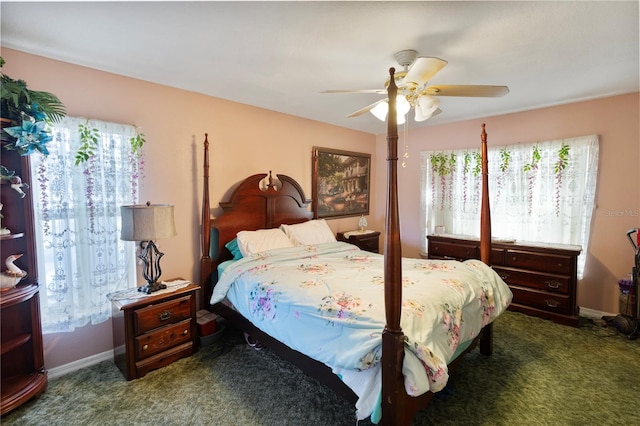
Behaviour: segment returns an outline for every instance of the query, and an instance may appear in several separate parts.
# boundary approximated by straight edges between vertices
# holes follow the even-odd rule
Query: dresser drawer
[[[570,294],[571,285],[572,281],[570,276],[553,275],[529,271],[498,267],[493,268],[498,274],[507,284],[537,289],[562,294]]]
[[[571,275],[573,271],[573,264],[575,257],[526,252],[508,250],[505,256],[505,266],[509,266],[519,268],[566,275]]]
[[[190,332],[191,324],[191,320],[189,319],[173,325],[169,325],[137,337],[135,347],[137,359],[143,359],[149,357],[179,344],[189,341],[193,339]]]
[[[525,289],[518,287],[513,287],[509,286],[513,294],[513,303],[529,306],[551,312],[570,315],[573,314],[571,307],[569,296],[553,293],[544,292]]]
[[[190,302],[192,295],[182,297],[135,310],[134,313],[135,335],[139,335],[156,328],[191,318],[191,309]]]
[[[464,260],[479,257],[479,249],[478,245],[442,242],[433,242],[429,241],[429,257],[446,258],[451,258],[460,260]]]

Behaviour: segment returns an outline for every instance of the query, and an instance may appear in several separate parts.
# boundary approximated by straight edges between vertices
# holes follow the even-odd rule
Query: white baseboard
[[[583,317],[594,319],[599,319],[603,317],[604,316],[616,316],[616,314],[609,313],[592,309],[583,307],[579,307],[579,315]]]
[[[67,364],[52,368],[48,370],[48,376],[50,379],[59,377],[72,372],[79,370],[79,369],[91,366],[107,360],[112,361],[113,359],[113,350],[109,350],[104,352],[87,357]]]

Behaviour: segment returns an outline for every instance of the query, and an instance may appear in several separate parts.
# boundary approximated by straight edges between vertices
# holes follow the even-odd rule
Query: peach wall
[[[69,115],[138,125],[146,136],[145,155],[145,179],[142,183],[140,200],[174,204],[177,236],[165,241],[159,241],[159,247],[165,254],[162,261],[163,277],[180,276],[197,282],[199,275],[203,148],[204,133],[209,133],[210,149],[210,189],[211,205],[215,207],[229,188],[249,175],[271,171],[295,177],[302,186],[307,196],[311,196],[311,154],[313,145],[373,154],[371,163],[375,164],[375,135],[368,134],[266,110],[44,58],[3,47],[1,56],[7,61],[2,71],[11,77],[25,80],[31,89],[55,93],[64,103]],[[51,368],[112,349],[111,327],[109,322],[94,326],[87,326],[74,332],[45,335],[45,366]],[[335,232],[356,229],[358,217],[330,220],[330,225]],[[220,214],[215,208],[213,214]]]
[[[636,93],[511,114],[417,129],[409,129],[408,142],[410,155],[406,168],[399,167],[398,177],[403,256],[418,257],[421,244],[420,219],[420,152],[436,149],[450,149],[480,146],[481,123],[485,122],[489,145],[499,146],[511,143],[540,141],[595,134],[600,136],[599,163],[596,204],[584,275],[578,286],[578,303],[581,307],[609,313],[618,313],[618,280],[630,272],[633,265],[633,250],[626,236],[628,229],[640,227],[640,172],[639,95]],[[377,179],[373,187],[376,191],[375,215],[370,222],[381,229],[384,224],[385,201],[386,135],[378,135],[377,140]],[[400,155],[403,151],[404,140],[400,140]]]

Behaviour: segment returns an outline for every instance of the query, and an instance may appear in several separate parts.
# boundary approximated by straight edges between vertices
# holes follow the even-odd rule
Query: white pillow
[[[278,228],[272,229],[265,229],[254,231],[242,231],[237,233],[238,246],[243,256],[244,257],[269,250],[280,248],[293,247],[293,245],[286,235]]]
[[[312,220],[298,224],[290,225],[281,224],[281,228],[295,246],[306,245],[310,245],[331,242],[335,242],[336,239],[333,233],[324,219]]]

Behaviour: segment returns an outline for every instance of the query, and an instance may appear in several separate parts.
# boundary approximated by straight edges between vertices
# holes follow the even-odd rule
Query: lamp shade
[[[397,120],[397,124],[404,124],[406,120],[405,116],[410,109],[410,105],[405,96],[399,95],[396,100]],[[388,101],[378,103],[374,108],[373,107],[370,111],[375,117],[382,121],[385,121],[388,113],[389,108]]]
[[[127,241],[149,241],[171,237],[177,234],[175,229],[173,205],[161,204],[153,205],[149,203],[145,205],[129,205],[121,206],[121,216],[122,220],[121,239]]]

